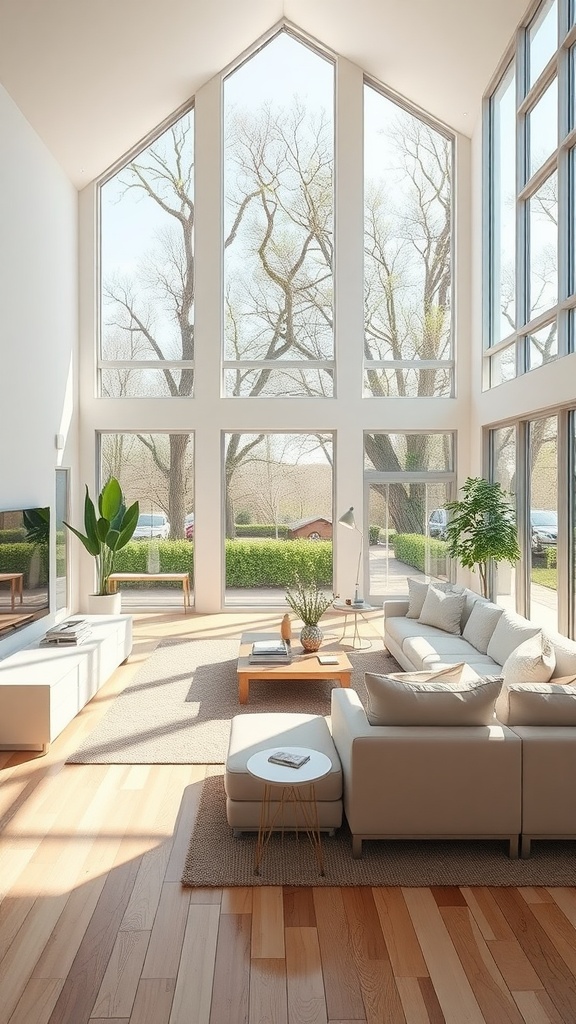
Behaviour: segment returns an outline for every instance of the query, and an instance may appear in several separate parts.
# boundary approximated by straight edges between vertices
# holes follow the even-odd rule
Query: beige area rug
[[[332,837],[322,835],[325,875],[319,875],[312,848],[305,834],[297,840],[293,834],[273,835],[258,876],[253,872],[255,835],[248,832],[235,839],[225,817],[225,798],[222,774],[209,774],[204,782],[197,817],[189,847],[182,882],[184,886],[223,887],[265,885],[310,886],[532,886],[572,886],[576,884],[576,842],[533,842],[533,855],[526,861],[509,859],[505,842],[479,841],[371,841],[363,843],[363,856],[359,861],[352,858],[350,833],[345,825]]]
[[[175,639],[162,642],[140,669],[135,678],[115,700],[97,727],[69,759],[68,763],[126,763],[137,764],[170,763],[223,764],[226,757],[231,719],[234,715],[268,711],[297,712],[330,715],[330,690],[337,684],[333,681],[301,681],[251,682],[248,705],[239,706],[236,668],[239,640],[230,639],[188,640]],[[366,671],[399,671],[399,665],[381,648],[374,647],[366,651],[348,652],[353,666],[352,685],[365,701],[364,675]]]

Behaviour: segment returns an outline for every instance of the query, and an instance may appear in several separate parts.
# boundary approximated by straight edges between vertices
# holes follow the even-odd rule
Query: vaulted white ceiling
[[[528,4],[525,0],[257,0],[0,0],[0,82],[78,188],[97,176],[263,34],[284,18],[460,132],[471,135],[484,91]]]

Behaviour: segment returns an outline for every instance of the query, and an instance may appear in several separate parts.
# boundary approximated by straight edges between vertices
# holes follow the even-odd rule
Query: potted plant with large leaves
[[[111,477],[104,486],[98,498],[98,515],[86,485],[84,509],[84,534],[66,522],[64,524],[82,543],[88,552],[95,558],[98,581],[97,593],[89,596],[89,611],[104,613],[117,613],[120,609],[121,594],[108,594],[108,578],[114,570],[116,555],[131,539],[135,531],[139,515],[139,503],[135,502],[127,509],[120,485],[116,478]]]
[[[488,572],[490,560],[496,563],[505,561],[513,565],[520,557],[514,511],[509,500],[509,494],[496,482],[490,482],[483,478],[472,478],[468,477],[461,489],[463,498],[445,504],[450,516],[445,529],[448,555],[459,560],[463,567],[479,572],[482,596],[488,597]]]

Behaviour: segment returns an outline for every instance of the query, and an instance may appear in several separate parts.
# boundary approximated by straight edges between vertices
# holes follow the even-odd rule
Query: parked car
[[[444,540],[446,539],[446,529],[448,521],[448,514],[445,508],[440,508],[432,511],[428,520],[428,535],[432,538]]]
[[[147,514],[143,513],[139,515],[137,525],[132,539],[146,539],[157,538],[164,539],[168,538],[170,530],[170,525],[166,516],[162,514]]]
[[[530,518],[532,534],[532,550],[541,552],[544,548],[557,545],[557,533],[558,529],[557,518],[557,512],[554,510],[542,510],[539,509],[530,511]]]
[[[186,515],[185,520],[185,538],[191,541],[194,539],[194,521],[195,517],[193,512]]]

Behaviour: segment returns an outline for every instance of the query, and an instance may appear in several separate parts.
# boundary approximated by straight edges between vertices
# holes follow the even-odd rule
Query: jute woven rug
[[[234,715],[268,711],[303,712],[327,716],[330,712],[330,693],[335,681],[284,681],[251,683],[248,705],[239,705],[236,667],[240,640],[229,639],[185,640],[171,639],[162,642],[142,666],[133,681],[115,700],[96,728],[67,761],[71,763],[120,763],[141,764],[166,763],[223,764],[226,757],[231,719]],[[400,670],[396,661],[376,645],[367,651],[348,652],[353,666],[352,685],[365,701],[364,675],[366,671],[387,672]]]
[[[569,842],[534,842],[532,856],[527,860],[510,860],[506,843],[487,841],[372,841],[363,843],[363,858],[353,860],[350,835],[346,825],[332,838],[323,835],[322,844],[325,866],[325,876],[319,874],[312,847],[305,835],[296,840],[293,834],[273,835],[258,876],[253,872],[255,835],[247,832],[240,838],[234,838],[226,819],[222,769],[210,769],[203,786],[198,813],[188,851],[182,882],[185,886],[220,887],[273,885],[302,886],[542,886],[574,886],[576,882],[576,844]]]

